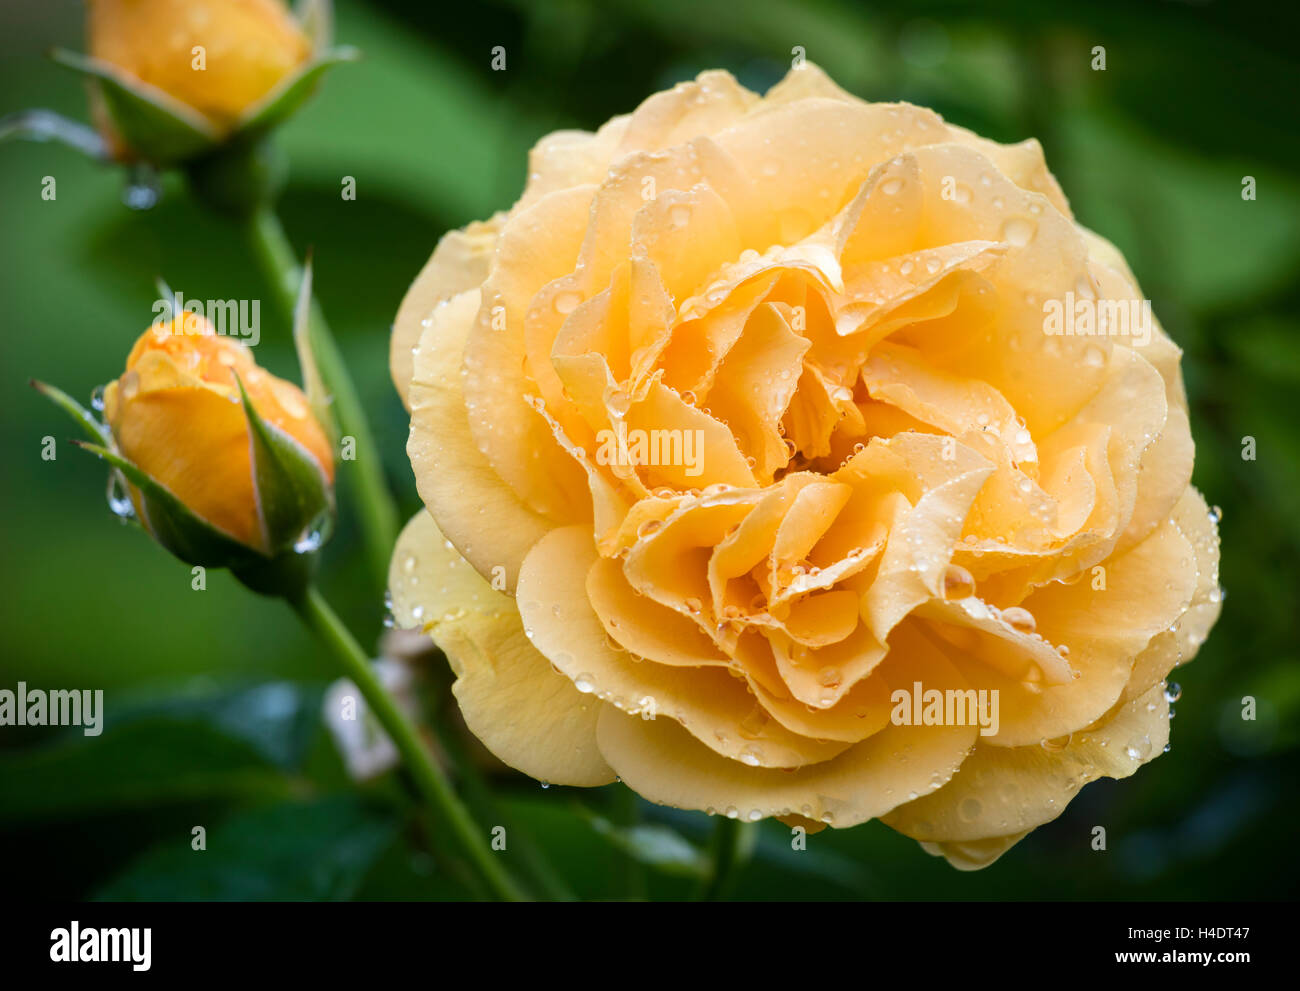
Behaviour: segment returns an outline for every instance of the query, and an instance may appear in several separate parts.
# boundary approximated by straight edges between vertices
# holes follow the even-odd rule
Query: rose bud
[[[114,501],[117,513],[133,517],[164,547],[190,564],[231,568],[242,581],[259,591],[282,592],[304,572],[332,526],[334,465],[331,444],[302,389],[259,368],[246,344],[217,333],[207,319],[187,311],[173,319],[156,321],[135,344],[127,360],[125,373],[103,391],[104,426],[57,390],[39,387],[80,419],[104,443],[83,445],[116,468],[127,494]]]
[[[119,160],[173,165],[200,159],[227,144],[250,145],[302,105],[327,67],[355,56],[354,50],[329,48],[331,17],[329,0],[301,4],[302,17],[296,17],[281,0],[90,0],[87,25],[90,55],[57,50],[54,59],[91,77],[93,116],[111,155]]]

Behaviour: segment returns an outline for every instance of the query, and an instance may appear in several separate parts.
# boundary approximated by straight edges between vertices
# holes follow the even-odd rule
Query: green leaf
[[[249,429],[255,485],[259,512],[268,546],[273,556],[289,548],[303,544],[302,551],[315,550],[328,539],[333,517],[332,492],[319,463],[304,447],[282,430],[266,422],[255,409],[244,388],[243,382],[236,376]]]
[[[97,893],[97,900],[116,901],[337,901],[349,899],[362,883],[367,872],[393,841],[400,823],[395,813],[349,794],[301,802],[283,802],[238,814],[212,828],[205,837],[206,850],[194,852],[191,833],[184,833],[151,851]]]
[[[153,537],[173,554],[189,564],[216,567],[231,567],[263,558],[256,550],[241,543],[233,537],[194,514],[172,492],[133,463],[110,449],[99,445],[76,442],[79,446],[119,469],[131,484],[140,490],[146,518],[143,522]]]
[[[163,719],[186,721],[218,730],[253,747],[264,760],[286,772],[301,771],[314,741],[321,736],[320,716],[325,684],[290,681],[274,681],[251,684],[224,684],[215,689],[207,678],[175,687],[165,695],[115,701],[107,725],[110,732],[139,721]]]
[[[220,140],[214,127],[203,116],[158,88],[131,77],[109,63],[93,57],[57,48],[50,55],[57,63],[94,78],[99,86],[114,124],[132,150],[145,159],[160,164],[172,164],[206,151]]]
[[[325,51],[314,58],[294,74],[284,79],[266,96],[247,110],[236,127],[234,134],[242,136],[269,130],[296,112],[312,94],[324,74],[335,65],[356,60],[360,54],[357,49],[345,46]]]
[[[675,876],[701,878],[708,874],[709,858],[669,826],[644,824],[632,826],[618,826],[603,817],[587,814],[588,820],[593,829],[618,849],[638,862]]]
[[[303,267],[302,278],[294,308],[293,321],[293,336],[301,370],[305,392],[314,416],[326,432],[332,444],[337,444],[339,434],[338,427],[332,408],[332,397],[319,371],[311,341],[312,275],[312,260],[309,254]]]
[[[87,435],[96,444],[105,444],[109,442],[109,433],[107,427],[69,395],[58,388],[34,379],[30,381],[31,386],[69,415]]]
[[[291,781],[249,742],[236,739],[216,726],[159,715],[105,731],[101,736],[85,736],[80,729],[67,732],[56,742],[29,750],[0,753],[0,822],[45,821],[100,812],[220,798],[286,794]]]

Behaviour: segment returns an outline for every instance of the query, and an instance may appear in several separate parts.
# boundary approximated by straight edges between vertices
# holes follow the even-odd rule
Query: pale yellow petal
[[[544,517],[530,509],[488,464],[469,434],[460,368],[464,345],[479,309],[479,290],[470,290],[453,298],[434,310],[418,347],[410,392],[412,419],[407,448],[420,494],[445,535],[482,575],[492,578],[499,568],[507,590],[513,590],[521,562],[528,550],[552,526]]]
[[[446,655],[457,678],[452,688],[468,728],[504,763],[542,781],[579,786],[605,785],[615,777],[597,749],[594,730],[603,702],[582,694],[528,642],[513,598],[493,588],[449,545],[427,512],[414,517],[400,535],[389,574],[394,616],[400,626],[418,628],[429,634]]]
[[[481,286],[487,275],[500,229],[505,219],[505,214],[497,214],[490,221],[471,224],[464,229],[450,231],[441,238],[432,255],[415,279],[404,297],[394,322],[390,345],[390,363],[394,383],[404,403],[410,410],[409,387],[414,371],[414,352],[434,310],[451,297]]]

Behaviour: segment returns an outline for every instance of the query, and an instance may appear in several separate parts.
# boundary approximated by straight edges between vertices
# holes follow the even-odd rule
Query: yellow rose
[[[1163,750],[1169,733],[1164,677],[1194,654],[1218,614],[1216,522],[1189,482],[1193,453],[1177,348],[1149,316],[1134,278],[1114,247],[1076,223],[1034,140],[1005,147],[948,124],[924,107],[860,102],[807,65],[759,98],[719,71],[659,94],[593,133],[556,132],[533,149],[526,192],[509,212],[445,236],[401,305],[392,341],[392,374],[413,418],[408,451],[426,508],[401,537],[390,574],[397,618],[430,632],[457,672],[456,695],[470,729],[506,763],[546,782],[596,786],[617,776],[652,802],[746,818],[847,827],[878,817],[963,869],[987,865],[1028,831],[1058,815],[1080,786],[1099,776],[1124,777]]]
[[[156,88],[201,115],[218,131],[230,129],[248,107],[253,106],[310,58],[313,46],[282,0],[90,0],[88,26],[90,53],[146,85]]]
[[[293,442],[323,477],[326,489],[332,484],[334,471],[332,448],[300,388],[258,368],[248,347],[236,339],[218,335],[206,319],[188,311],[170,321],[158,321],[139,338],[129,355],[123,376],[106,387],[103,398],[105,418],[117,452],[170,492],[194,515],[236,542],[267,556],[275,553],[311,520],[289,520],[293,531],[276,535],[267,519],[266,494],[259,490],[248,421],[239,392],[240,382],[262,422]],[[138,488],[130,489],[139,522],[166,546],[168,531],[153,520]]]

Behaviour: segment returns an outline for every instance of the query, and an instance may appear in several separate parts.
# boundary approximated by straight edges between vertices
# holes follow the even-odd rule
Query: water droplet
[[[162,186],[156,172],[147,166],[139,166],[132,169],[122,195],[122,202],[131,210],[149,210],[158,203],[162,194]]]
[[[328,534],[328,528],[329,518],[328,513],[320,513],[304,529],[293,544],[293,551],[298,554],[308,554],[317,551],[324,543]],[[412,576],[411,582],[416,584],[416,579]]]
[[[644,522],[638,527],[637,532],[638,538],[643,538],[650,537],[661,529],[663,525],[662,521],[652,519]]]
[[[945,571],[943,578],[943,595],[945,599],[950,600],[964,599],[974,595],[976,590],[975,581],[969,570],[957,565],[949,565]]]
[[[1167,702],[1171,704],[1176,702],[1181,698],[1182,690],[1181,686],[1175,682],[1168,682],[1165,688],[1164,695]]]
[[[1005,222],[1002,229],[1002,239],[1016,246],[1023,246],[1031,240],[1036,232],[1036,223],[1026,218],[1012,218]]]
[[[102,384],[95,387],[91,394],[90,401],[91,407],[97,412],[103,412],[104,408],[104,398],[105,388]]]
[[[134,508],[125,479],[119,471],[114,470],[110,473],[107,488],[107,500],[110,511],[121,520],[125,522],[135,518]]]
[[[1036,621],[1033,615],[1027,610],[1021,607],[1011,607],[1002,611],[1001,618],[1019,632],[1027,634],[1035,632],[1036,627]]]
[[[631,402],[629,395],[620,388],[615,387],[608,390],[604,397],[606,406],[618,417],[622,417],[628,412]]]
[[[575,686],[579,692],[586,694],[594,692],[595,688],[591,675],[583,673],[578,675],[574,681]]]

